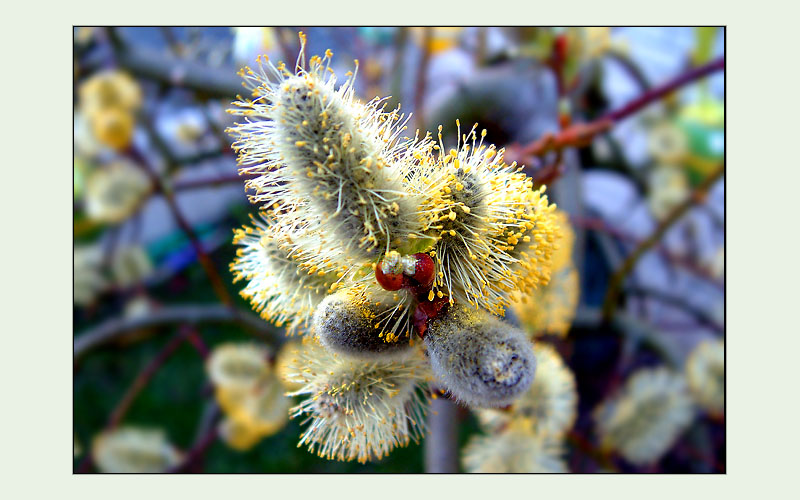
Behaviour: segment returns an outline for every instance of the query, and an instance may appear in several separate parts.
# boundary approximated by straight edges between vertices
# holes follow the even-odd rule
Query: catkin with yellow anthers
[[[505,252],[509,256],[513,263],[501,271],[513,281],[512,289],[518,290],[523,293],[527,293],[539,286],[545,285],[549,282],[553,266],[553,256],[561,238],[561,227],[558,222],[558,218],[555,204],[550,205],[543,186],[536,191],[530,190],[525,193],[524,211],[521,215],[521,229],[513,240],[509,239],[509,245]]]
[[[76,305],[86,306],[93,302],[98,295],[108,286],[108,281],[102,272],[103,257],[104,253],[101,245],[95,244],[91,246],[76,244],[73,250],[73,299]]]
[[[374,361],[368,362],[346,358],[331,352],[315,342],[313,338],[307,337],[303,339],[306,346],[292,361],[289,371],[289,382],[302,384],[302,388],[291,395],[307,397],[301,404],[292,409],[292,418],[303,417],[308,426],[302,435],[298,446],[306,445],[310,451],[328,459],[364,462],[381,459],[398,446],[405,446],[411,441],[418,442],[424,432],[424,414],[427,402],[423,388],[430,378],[424,357],[420,351],[402,361]]]
[[[278,213],[273,213],[271,218],[274,222],[275,228],[273,233],[280,247],[286,252],[286,256],[292,259],[303,272],[320,276],[327,276],[332,282],[329,291],[335,290],[356,276],[363,267],[363,263],[348,256],[337,239],[323,230],[323,225],[308,211],[308,207],[301,204],[293,204],[291,210],[287,209]]]
[[[469,301],[471,296],[468,292],[476,276],[480,279],[478,260],[485,257],[491,250],[484,237],[488,227],[487,223],[489,211],[488,198],[488,186],[480,181],[475,172],[455,167],[453,161],[440,161],[434,164],[421,165],[410,179],[410,188],[423,196],[419,210],[426,220],[424,229],[428,236],[436,240],[435,255],[436,268],[443,273],[435,282],[435,290],[442,289],[452,300]]]
[[[552,251],[551,267],[554,272],[565,269],[573,265],[573,254],[575,242],[575,232],[570,222],[568,213],[559,209],[555,209],[552,213],[552,221],[558,228],[556,239],[556,243]]]
[[[566,336],[570,328],[577,309],[580,289],[579,276],[572,262],[572,254],[574,243],[574,233],[564,212],[558,210],[554,211],[556,223],[561,234],[552,253],[550,278],[547,284],[541,284],[535,288],[528,289],[527,293],[517,292],[511,294],[512,307],[522,326],[534,337],[545,335]],[[543,268],[538,259],[521,260],[519,265],[533,273]],[[526,255],[530,255],[530,249],[526,249]]]
[[[518,420],[512,422],[500,433],[487,436],[473,436],[463,450],[462,463],[467,473],[561,473],[568,472],[566,463],[563,458],[564,452],[562,441],[556,437],[550,435],[531,432],[529,426]]]
[[[234,450],[243,452],[251,449],[261,441],[265,437],[255,432],[246,425],[229,418],[224,418],[219,424],[217,428],[219,437],[221,441]]]
[[[616,450],[631,463],[638,465],[652,464],[661,458],[672,446],[680,435],[689,425],[694,415],[694,411],[683,376],[662,367],[650,369],[640,369],[628,379],[621,391],[604,401],[594,412],[601,447],[606,450]]]
[[[231,265],[231,270],[235,276],[235,281],[247,280],[245,288],[240,292],[263,317],[279,326],[287,325],[287,334],[292,334],[305,327],[312,313],[338,279],[335,275],[328,273],[311,272],[298,264],[303,259],[289,254],[292,250],[280,245],[282,234],[264,219],[260,220],[253,218],[254,227],[246,226],[235,231],[234,243],[242,246],[237,252],[237,256]]]
[[[471,407],[483,408],[500,407],[510,404],[530,387],[536,370],[536,359],[530,343],[523,332],[482,310],[456,303],[430,321],[424,338],[430,358],[433,373],[441,384],[449,390],[456,399]]]
[[[132,113],[136,111],[141,107],[142,99],[142,94],[140,86],[129,74],[115,70],[106,70],[94,74],[93,76],[82,82],[78,90],[80,106],[83,112],[91,116],[99,112],[110,109],[116,109]]]
[[[523,419],[533,432],[559,437],[571,429],[577,414],[577,395],[575,377],[554,348],[546,344],[538,343],[533,346],[537,364],[535,378],[530,388],[507,408],[503,410],[481,410],[477,412],[478,419],[484,428],[491,432],[495,432],[505,427],[513,420]]]
[[[439,157],[433,162],[424,163],[418,168],[420,175],[408,176],[410,190],[424,194],[420,212],[426,219],[425,231],[430,236],[436,238],[435,259],[440,274],[435,284],[436,291],[443,291],[455,302],[460,302],[501,314],[508,303],[508,293],[523,286],[526,277],[518,268],[520,257],[514,249],[531,241],[535,231],[543,232],[539,227],[538,219],[543,218],[542,199],[532,188],[532,181],[514,166],[503,164],[503,151],[483,144],[483,132],[479,141],[474,128],[459,138],[459,146],[445,154],[440,132]],[[550,210],[544,197],[544,209]]]
[[[357,285],[350,288],[339,291],[325,298],[316,310],[313,319],[313,331],[325,347],[344,356],[367,360],[388,359],[401,359],[411,353],[411,321],[412,315],[411,300],[406,291],[388,292],[374,285],[370,286]]]
[[[227,418],[221,429],[223,439],[235,449],[246,449],[266,437],[278,431],[286,424],[291,400],[284,395],[284,389],[267,361],[269,351],[264,347],[248,343],[226,343],[215,347],[206,363],[206,369],[213,384],[217,402]]]
[[[262,180],[249,184],[257,190],[256,199],[269,205],[287,186],[298,196],[307,202],[315,217],[321,220],[327,233],[335,234],[346,251],[354,258],[373,258],[405,241],[410,235],[420,233],[420,220],[414,213],[417,201],[403,189],[402,169],[397,166],[398,161],[405,161],[419,145],[417,141],[400,139],[405,123],[397,112],[384,113],[379,99],[365,105],[355,102],[352,76],[336,89],[336,77],[329,71],[330,54],[323,58],[311,57],[308,70],[298,68],[297,74],[291,74],[283,68],[260,64],[258,73],[248,68],[241,74],[258,96],[254,99],[237,101],[231,112],[246,117],[246,121],[231,128],[243,173],[256,174]],[[306,58],[302,51],[301,62]]]

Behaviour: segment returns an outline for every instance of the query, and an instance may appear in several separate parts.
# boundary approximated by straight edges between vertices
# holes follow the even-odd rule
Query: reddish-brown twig
[[[207,431],[187,453],[182,463],[173,468],[166,471],[168,473],[180,473],[185,472],[198,462],[205,453],[218,437],[217,425],[212,425]]]
[[[221,302],[227,306],[231,306],[233,302],[219,274],[195,232],[182,213],[175,199],[173,191],[166,187],[165,183],[150,165],[146,157],[132,147],[129,152],[136,162],[149,177],[154,191],[162,194],[170,211],[181,229],[190,241],[201,264],[208,277],[214,291]]]
[[[598,120],[610,120],[613,122],[618,122],[630,116],[650,104],[662,98],[680,88],[703,78],[715,72],[724,70],[725,66],[725,57],[723,56],[704,65],[693,68],[664,84],[647,91],[621,108],[610,112],[603,116]]]
[[[508,161],[516,161],[521,164],[531,164],[535,157],[542,156],[550,152],[562,150],[569,147],[584,147],[590,144],[596,136],[606,131],[613,125],[621,121],[678,89],[725,68],[725,60],[724,56],[705,65],[694,68],[659,86],[648,90],[622,107],[612,111],[591,122],[574,124],[567,127],[555,134],[547,134],[533,142],[523,146],[513,144],[507,147],[505,156]]]
[[[107,425],[107,429],[113,429],[119,425],[137,397],[159,370],[187,338],[191,329],[187,327],[181,327],[179,331],[173,337],[140,372],[126,391],[123,397],[113,410],[109,418]]]

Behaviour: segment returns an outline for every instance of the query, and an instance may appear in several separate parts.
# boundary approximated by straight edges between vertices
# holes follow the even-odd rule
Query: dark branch
[[[168,325],[179,323],[197,324],[204,323],[240,323],[254,333],[273,343],[281,343],[284,336],[282,332],[264,320],[251,313],[234,309],[218,304],[184,304],[163,307],[145,317],[135,318],[129,318],[119,317],[110,319],[76,336],[73,343],[73,355],[76,359],[92,348],[120,337],[128,333],[145,328]]]

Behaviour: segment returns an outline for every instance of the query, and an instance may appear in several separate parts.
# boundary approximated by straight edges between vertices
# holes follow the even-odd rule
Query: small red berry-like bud
[[[426,331],[427,327],[428,316],[424,310],[418,306],[415,310],[413,316],[413,323],[420,338],[423,339]]]
[[[415,273],[413,277],[416,282],[423,287],[427,288],[432,285],[435,277],[434,270],[434,261],[428,254],[422,253],[417,253],[413,255],[416,259]]]
[[[404,282],[404,275],[401,273],[384,273],[382,269],[382,262],[380,262],[376,265],[375,272],[375,278],[379,285],[384,289],[390,291],[396,291],[402,289]]]
[[[427,330],[427,324],[429,320],[437,317],[444,307],[448,305],[449,300],[446,296],[441,298],[436,298],[432,301],[427,301],[427,299],[420,299],[413,316],[414,325],[420,338],[424,338],[425,333]]]

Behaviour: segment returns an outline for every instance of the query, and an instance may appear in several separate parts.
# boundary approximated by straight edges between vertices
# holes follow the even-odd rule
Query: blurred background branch
[[[218,304],[174,304],[163,306],[144,317],[127,318],[123,317],[114,317],[88,330],[76,335],[73,344],[73,355],[76,359],[94,347],[109,342],[127,334],[148,328],[174,324],[184,324],[193,325],[213,323],[236,323],[241,325],[251,332],[272,344],[279,344],[284,338],[282,332],[272,325],[250,312],[232,308]]]

